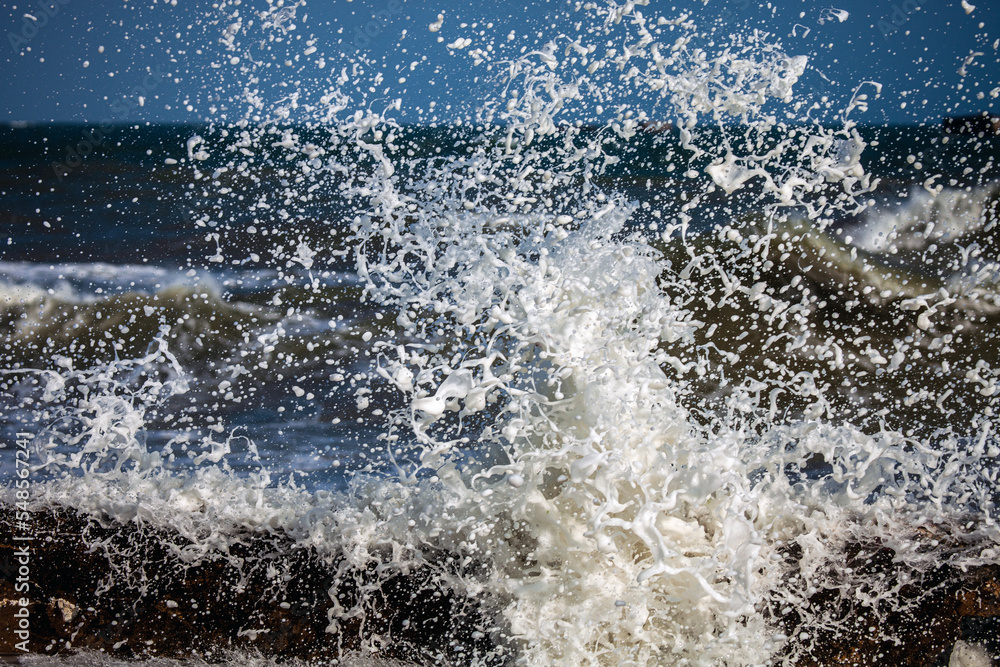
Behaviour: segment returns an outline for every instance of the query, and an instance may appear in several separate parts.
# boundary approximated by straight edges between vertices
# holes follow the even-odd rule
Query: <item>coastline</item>
[[[484,664],[501,664],[506,651],[500,645],[494,604],[438,581],[456,568],[443,560],[439,571],[395,571],[390,567],[352,568],[343,557],[321,558],[314,550],[296,545],[282,534],[248,533],[230,537],[228,549],[188,559],[176,547],[184,544],[184,538],[144,524],[101,521],[64,507],[30,512],[36,536],[30,555],[30,626],[29,653],[37,655],[67,655],[83,650],[130,661],[153,658],[224,662],[233,654],[264,656],[282,661],[331,662],[358,656],[415,664],[427,661],[462,664],[473,658]],[[11,567],[16,545],[12,538],[13,510],[0,505],[0,611],[0,654],[18,655],[12,630],[19,598],[13,587],[17,567]]]
[[[444,588],[438,571],[400,571],[377,577],[374,568],[367,572],[350,571],[342,558],[324,559],[280,534],[248,533],[230,541],[232,548],[186,561],[173,548],[184,539],[145,524],[101,521],[64,507],[32,510],[31,519],[38,536],[31,553],[31,660],[19,662],[9,630],[0,637],[0,654],[11,664],[60,665],[140,665],[275,664],[403,665],[408,664],[511,664],[515,650],[504,640],[499,601]],[[851,664],[948,665],[957,643],[966,642],[997,654],[1000,644],[1000,565],[987,565],[960,572],[946,565],[918,575],[901,570],[890,549],[873,544],[848,546],[842,565],[894,586],[895,598],[890,605],[863,606],[836,588],[813,592],[806,607],[814,619],[838,619],[836,633],[810,627],[798,610],[764,610],[791,640],[772,663],[806,667]],[[0,627],[15,628],[14,556],[13,507],[0,505]],[[439,555],[443,570],[451,565],[446,554]],[[337,603],[341,619],[333,623]]]

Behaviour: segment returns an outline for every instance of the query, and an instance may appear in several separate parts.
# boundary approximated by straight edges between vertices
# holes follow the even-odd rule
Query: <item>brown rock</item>
[[[183,537],[139,523],[103,523],[65,508],[33,512],[31,521],[35,535],[30,558],[30,650],[36,653],[60,653],[82,649],[96,650],[119,658],[213,656],[232,650],[256,652],[274,658],[335,659],[348,652],[376,650],[378,657],[408,660],[446,659],[461,665],[476,656],[490,664],[505,664],[510,654],[497,616],[498,602],[471,595],[442,581],[461,572],[443,556],[426,567],[403,572],[373,555],[371,566],[361,569],[349,567],[342,557],[324,558],[280,535],[249,533],[231,536],[228,553],[213,553],[193,563],[184,563],[168,545],[188,546]],[[14,587],[17,570],[10,508],[0,507],[0,620],[5,628],[14,628],[14,612],[21,608]],[[0,653],[18,654],[11,632],[0,632]]]
[[[820,589],[808,597],[808,610],[774,608],[771,612],[790,639],[778,664],[792,664],[804,667],[835,665],[883,665],[923,667],[946,666],[955,643],[961,640],[979,644],[996,656],[1000,651],[1000,565],[988,565],[963,571],[945,565],[923,572],[911,570],[898,563],[892,550],[877,544],[855,544],[848,547],[836,569],[853,572],[853,581],[869,582],[870,590],[865,585]],[[793,547],[786,556],[794,563],[798,555]],[[835,581],[835,572],[832,568],[823,579]],[[892,591],[878,599],[874,591]]]
[[[50,598],[46,608],[47,616],[52,627],[55,633],[61,637],[68,638],[72,632],[73,624],[80,616],[80,609],[75,603],[65,598],[60,597],[58,598]]]

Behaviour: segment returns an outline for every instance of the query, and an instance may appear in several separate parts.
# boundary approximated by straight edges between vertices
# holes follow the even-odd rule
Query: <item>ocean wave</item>
[[[658,18],[629,4],[579,7],[582,29],[535,44],[469,51],[470,60],[502,85],[446,132],[450,153],[428,159],[427,134],[407,132],[380,97],[384,75],[360,62],[304,87],[281,78],[275,120],[305,114],[304,126],[261,121],[263,99],[250,94],[242,122],[209,126],[187,140],[183,168],[218,200],[265,220],[299,221],[318,200],[345,202],[349,209],[278,236],[222,215],[197,218],[208,248],[206,271],[127,268],[10,265],[3,303],[5,433],[29,433],[34,511],[65,507],[113,530],[150,526],[173,559],[165,578],[208,562],[237,563],[248,540],[281,538],[280,556],[315,552],[362,593],[344,602],[334,581],[317,583],[330,635],[349,625],[372,654],[405,628],[364,601],[414,591],[391,584],[416,572],[424,612],[456,592],[488,620],[444,629],[435,638],[453,661],[596,665],[746,665],[819,656],[824,652],[811,638],[851,631],[855,601],[881,629],[877,649],[891,644],[889,618],[930,598],[933,589],[902,595],[903,581],[937,581],[942,561],[954,571],[994,564],[1000,553],[1000,449],[994,416],[1000,391],[995,249],[996,184],[915,195],[900,212],[871,211],[880,183],[861,159],[870,145],[850,115],[866,106],[860,94],[832,125],[819,122],[794,95],[809,62],[758,31],[704,49],[689,15]],[[615,190],[614,171],[649,152],[629,152],[634,139],[672,142],[675,169],[691,182],[664,208]],[[245,25],[234,13],[222,41],[280,45],[300,6],[275,3]],[[302,476],[346,460],[342,490],[303,483]],[[675,129],[650,136],[642,103],[656,99]],[[303,440],[278,451],[257,443],[275,424]],[[136,545],[84,539],[115,559]],[[296,590],[292,576],[267,589],[276,595]],[[594,115],[597,128],[561,120]],[[285,72],[252,62],[246,73]],[[338,433],[308,427],[352,424]],[[140,571],[158,565],[139,553]],[[254,430],[254,410],[269,424]]]

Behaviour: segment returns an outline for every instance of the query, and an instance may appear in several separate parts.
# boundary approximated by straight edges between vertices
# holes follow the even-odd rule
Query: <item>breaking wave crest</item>
[[[500,91],[451,121],[452,148],[443,154],[426,150],[414,130],[393,120],[396,101],[379,107],[351,84],[383,75],[361,59],[270,110],[254,95],[245,100],[246,118],[189,140],[185,165],[198,183],[226,195],[257,191],[263,169],[277,186],[246,203],[263,229],[270,215],[296,220],[296,204],[323,195],[346,201],[348,212],[254,257],[270,278],[261,298],[183,283],[85,299],[33,285],[5,286],[3,325],[12,365],[1,380],[24,428],[32,428],[38,472],[48,477],[36,501],[169,529],[186,538],[183,559],[213,558],[239,531],[276,532],[361,568],[376,561],[385,576],[419,566],[437,571],[439,586],[499,595],[505,646],[525,664],[760,664],[810,651],[808,640],[786,636],[777,609],[796,608],[802,628],[832,622],[810,612],[807,600],[817,589],[865,592],[864,606],[893,601],[890,584],[833,567],[849,544],[876,542],[914,571],[997,561],[998,442],[994,427],[1000,359],[978,345],[996,321],[996,185],[916,194],[907,208],[886,214],[869,209],[879,182],[860,163],[866,144],[853,118],[865,110],[863,85],[834,127],[820,123],[794,94],[808,61],[758,34],[712,49],[696,45],[697,27],[684,17],[660,17],[629,3],[581,10],[582,28],[519,53],[484,34],[464,54]],[[269,384],[306,402],[328,400],[332,413],[368,427],[344,489],[306,489],[257,447],[252,426],[233,427],[225,418],[234,403],[261,401]],[[691,182],[669,214],[616,190],[607,174],[629,161],[634,141],[670,144],[673,168]],[[226,223],[210,212],[196,222],[217,250],[209,263],[228,266],[261,244],[257,231]],[[251,28],[232,6],[231,47],[282,30],[267,14]],[[653,137],[637,100],[657,100],[673,128]],[[322,261],[353,262],[349,288],[321,280]],[[331,624],[364,612],[361,604],[334,613]],[[443,567],[441,553],[473,569]],[[696,229],[709,208],[714,226]]]

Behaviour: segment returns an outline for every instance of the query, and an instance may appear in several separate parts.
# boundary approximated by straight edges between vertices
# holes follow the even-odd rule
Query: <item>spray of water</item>
[[[155,451],[142,440],[146,412],[185,392],[184,372],[161,333],[148,355],[95,370],[47,370],[30,373],[47,428],[40,440],[48,499],[129,520],[137,516],[181,531],[192,558],[206,556],[235,528],[274,529],[363,565],[388,545],[393,568],[426,562],[429,548],[484,565],[459,583],[469,591],[499,590],[512,639],[524,664],[763,664],[783,648],[770,610],[794,606],[809,625],[808,595],[825,586],[866,592],[865,605],[892,598],[892,591],[832,567],[841,545],[875,538],[918,571],[944,559],[968,565],[997,558],[996,362],[966,356],[959,332],[995,306],[996,264],[977,259],[976,245],[961,245],[964,269],[942,285],[908,279],[880,262],[874,240],[856,243],[824,233],[837,218],[863,213],[878,182],[860,167],[866,145],[854,120],[878,85],[862,84],[833,126],[794,90],[808,63],[765,34],[736,36],[725,46],[701,46],[697,27],[686,16],[657,18],[639,2],[580,7],[581,27],[517,53],[484,35],[452,44],[499,91],[437,129],[462,148],[442,156],[422,145],[420,131],[392,120],[400,103],[351,98],[351,82],[383,76],[361,57],[315,87],[297,85],[273,107],[254,88],[270,75],[266,60],[248,59],[244,117],[188,141],[187,158],[199,187],[245,199],[260,221],[249,231],[210,213],[200,219],[220,265],[240,259],[242,239],[323,196],[348,202],[342,214],[275,244],[259,261],[289,287],[288,318],[310,312],[326,293],[318,276],[321,262],[349,257],[374,317],[334,382],[349,384],[357,409],[382,432],[368,447],[391,477],[357,474],[344,497],[274,482],[251,444],[257,472],[240,477],[227,464],[239,435],[225,431],[190,444],[193,467],[171,470],[171,445]],[[608,174],[629,167],[631,145],[669,141],[679,207],[667,216],[617,191]],[[300,5],[271,4],[252,27],[233,6],[224,38],[236,53],[252,42],[279,44]],[[897,403],[932,414],[907,427],[869,379],[889,381],[914,367]],[[970,218],[952,204],[920,237],[934,239]],[[650,105],[672,123],[672,132],[650,135]],[[278,345],[287,332],[280,325],[261,335],[261,345]],[[707,210],[716,218],[712,231],[691,232]],[[719,203],[751,197],[752,214]],[[851,313],[879,319],[867,333]],[[977,215],[985,221],[991,196],[985,188]],[[895,235],[918,224],[899,221]]]

